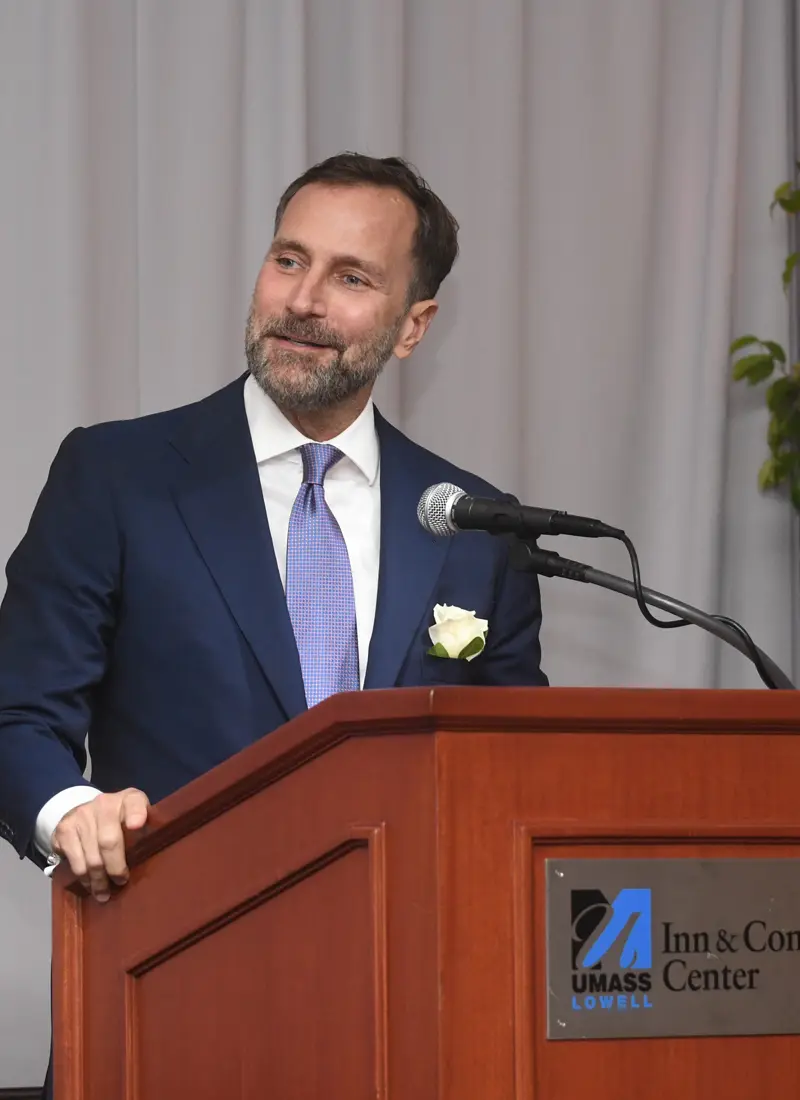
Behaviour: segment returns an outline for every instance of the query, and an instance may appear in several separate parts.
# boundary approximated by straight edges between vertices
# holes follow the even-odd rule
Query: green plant
[[[767,438],[770,454],[759,470],[758,481],[761,491],[775,490],[785,486],[795,509],[800,510],[800,363],[788,364],[786,351],[780,344],[750,334],[737,338],[730,346],[731,356],[749,348],[749,353],[737,359],[733,366],[733,378],[738,381],[745,380],[754,387],[778,375],[766,389],[766,401],[770,414]],[[791,218],[800,213],[800,190],[789,181],[782,184],[776,189],[770,209],[770,216],[778,206]],[[800,251],[793,251],[786,258],[782,278],[784,292],[788,294],[796,267],[800,259]],[[800,174],[800,162],[797,167]]]

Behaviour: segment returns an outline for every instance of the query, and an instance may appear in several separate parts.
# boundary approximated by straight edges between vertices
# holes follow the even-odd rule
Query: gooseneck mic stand
[[[519,572],[531,572],[550,577],[559,577],[591,584],[622,594],[677,616],[681,620],[698,626],[732,646],[751,660],[765,684],[772,689],[794,689],[794,685],[787,675],[752,640],[742,627],[731,620],[708,614],[681,601],[625,579],[564,557],[557,553],[539,548],[535,541],[512,538],[509,564]],[[680,625],[676,622],[659,625]]]

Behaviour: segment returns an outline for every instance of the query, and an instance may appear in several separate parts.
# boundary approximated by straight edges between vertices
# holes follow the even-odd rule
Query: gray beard
[[[361,344],[345,345],[336,333],[315,320],[291,321],[285,318],[269,318],[261,325],[256,324],[252,308],[247,323],[245,347],[249,370],[258,384],[279,408],[297,412],[309,412],[331,408],[345,401],[366,387],[374,384],[390,357],[403,317],[399,318],[395,325]],[[329,344],[323,358],[285,348],[266,350],[267,337],[272,335]]]

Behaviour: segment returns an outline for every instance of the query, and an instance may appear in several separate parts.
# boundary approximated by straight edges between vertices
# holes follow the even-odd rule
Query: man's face
[[[302,188],[290,201],[257,281],[247,325],[246,350],[251,374],[280,407],[297,411],[330,408],[373,384],[393,351],[401,357],[408,355],[425,331],[409,314],[407,296],[413,273],[411,250],[417,215],[413,204],[400,191],[366,185],[346,186],[311,184]]]

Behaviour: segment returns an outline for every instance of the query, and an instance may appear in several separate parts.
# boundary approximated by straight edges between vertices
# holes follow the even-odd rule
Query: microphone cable
[[[636,603],[644,618],[652,625],[662,629],[673,629],[692,625],[688,620],[680,618],[666,620],[653,615],[645,601],[638,555],[632,540],[624,532],[619,536],[614,536],[625,545],[630,558]],[[744,642],[751,660],[764,684],[771,689],[776,689],[777,686],[762,661],[759,649],[746,629],[740,623],[729,617],[715,614],[710,617],[734,630]]]

